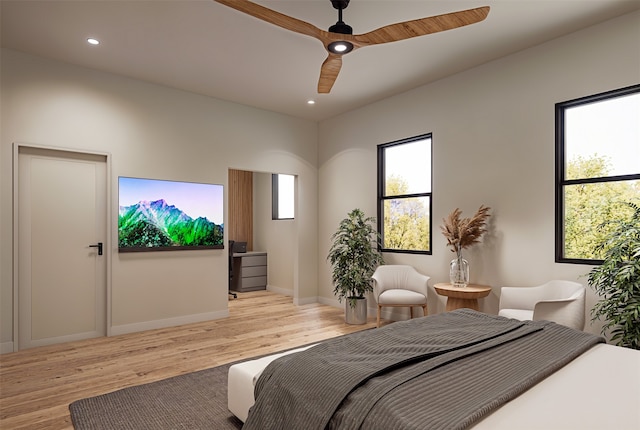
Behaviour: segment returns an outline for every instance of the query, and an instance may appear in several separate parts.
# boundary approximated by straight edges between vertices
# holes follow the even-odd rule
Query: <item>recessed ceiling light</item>
[[[88,38],[87,41],[89,44],[94,45],[98,45],[100,44],[99,40],[98,40],[94,38]]]
[[[316,104],[315,103],[315,100],[309,100],[308,99],[307,104],[312,105]]]

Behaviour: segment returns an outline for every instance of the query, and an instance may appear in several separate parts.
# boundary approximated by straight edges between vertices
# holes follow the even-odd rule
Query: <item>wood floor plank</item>
[[[375,326],[375,320],[371,317],[365,325],[345,325],[343,310],[319,304],[293,305],[292,298],[265,291],[238,294],[238,298],[229,302],[229,317],[217,320],[130,334],[41,347],[0,355],[0,429],[73,429],[67,406],[73,401],[131,386],[155,381],[252,357],[323,340]]]

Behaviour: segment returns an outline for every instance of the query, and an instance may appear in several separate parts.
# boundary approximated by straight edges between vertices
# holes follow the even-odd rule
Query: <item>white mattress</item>
[[[598,344],[567,365],[521,395],[503,406],[473,426],[473,430],[585,430],[591,429],[640,430],[640,352],[604,344]],[[270,356],[234,365],[229,369],[229,410],[245,422],[248,410],[254,403],[253,390],[256,380],[269,362],[284,354]]]
[[[473,427],[474,430],[531,430],[535,429],[556,430],[636,430],[640,429],[640,351],[603,344],[598,344],[555,373],[492,413]]]

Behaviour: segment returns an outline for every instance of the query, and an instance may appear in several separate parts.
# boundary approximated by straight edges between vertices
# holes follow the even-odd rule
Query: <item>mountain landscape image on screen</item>
[[[164,199],[153,201],[141,201],[131,206],[120,206],[118,224],[119,246],[120,250],[148,248],[186,247],[223,247],[223,225],[216,224],[204,217],[192,218],[178,208],[167,203]]]

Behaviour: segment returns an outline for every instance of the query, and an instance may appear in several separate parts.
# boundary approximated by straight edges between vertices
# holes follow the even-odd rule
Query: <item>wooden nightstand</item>
[[[491,291],[491,287],[482,285],[469,284],[465,287],[455,287],[449,283],[438,283],[434,285],[434,287],[438,295],[447,296],[446,311],[449,311],[461,308],[469,308],[478,311],[479,309],[478,299],[488,296]]]

